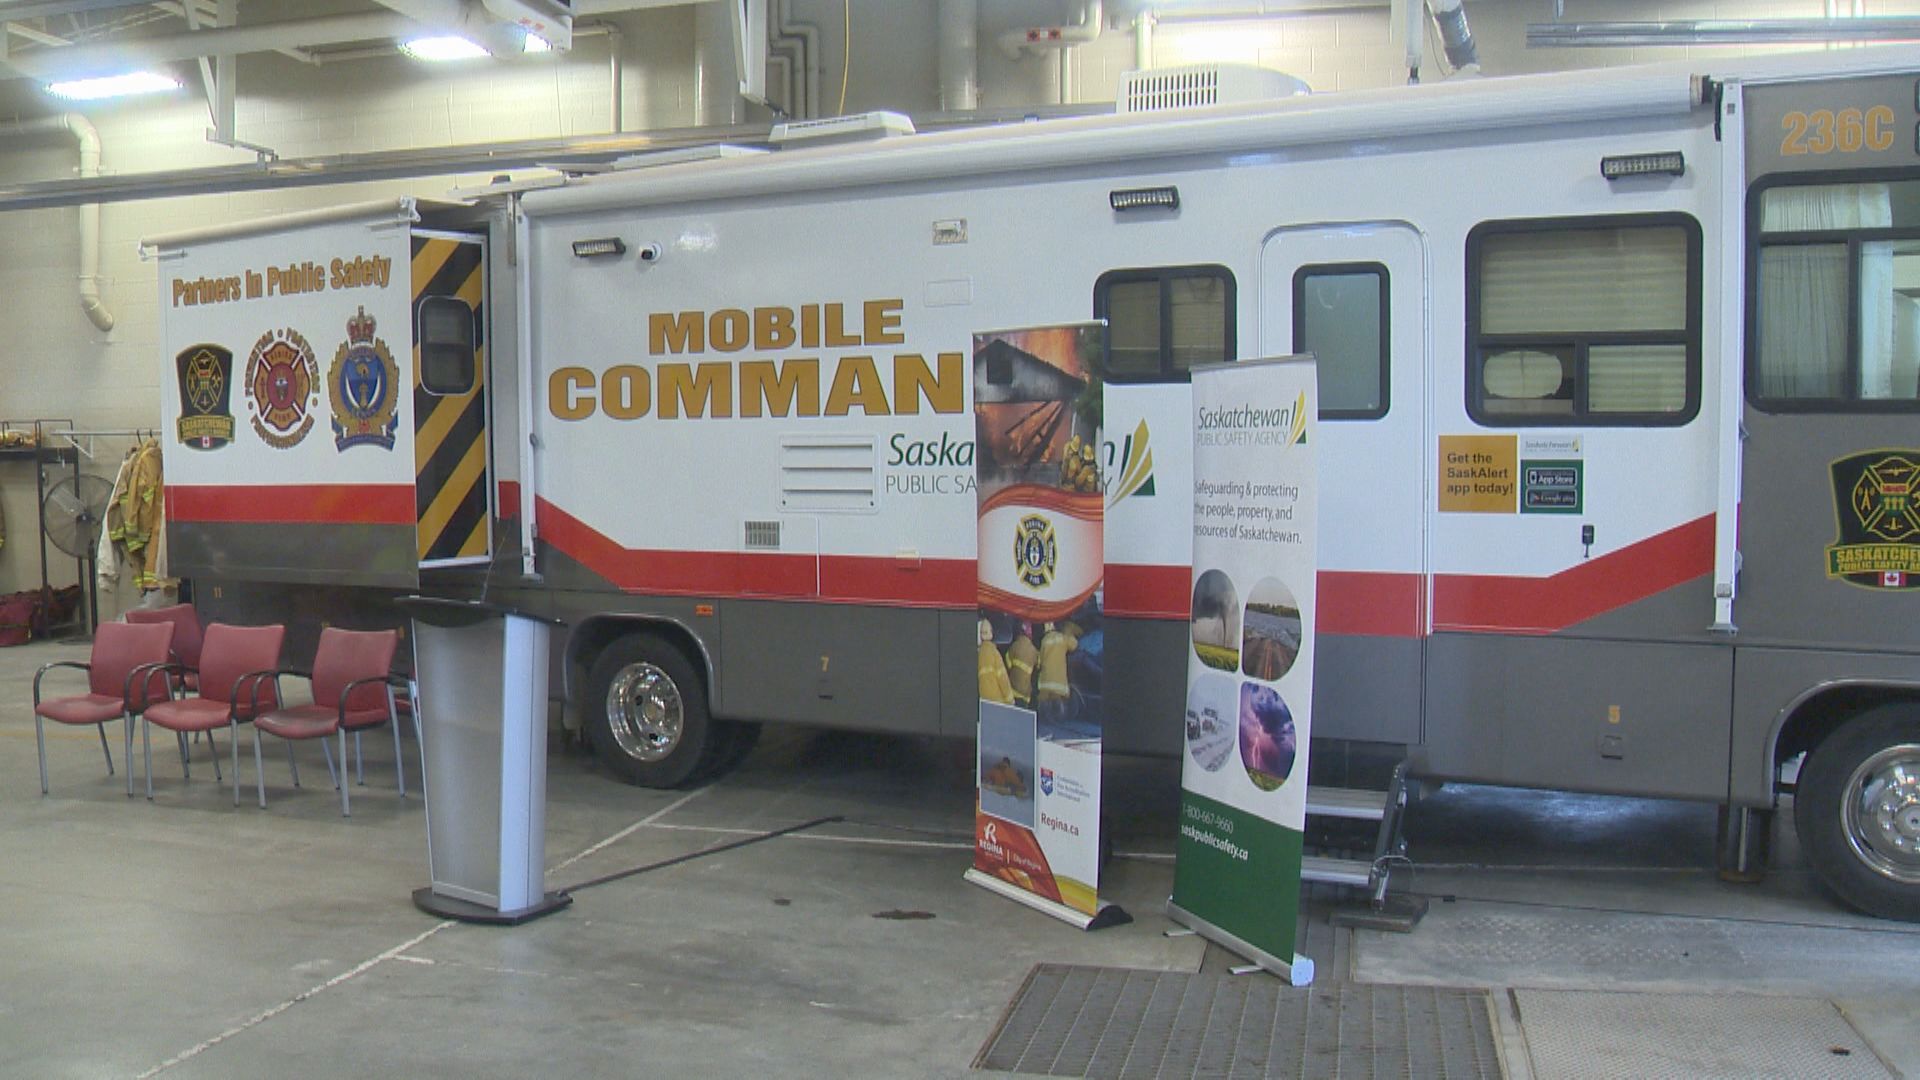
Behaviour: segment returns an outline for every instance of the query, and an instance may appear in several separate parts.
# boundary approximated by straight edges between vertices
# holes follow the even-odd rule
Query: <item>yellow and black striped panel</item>
[[[414,357],[414,398],[418,551],[421,563],[485,558],[489,553],[488,457],[485,319],[483,304],[484,246],[479,240],[416,235],[412,239],[412,280],[415,333]],[[457,298],[474,312],[474,380],[468,393],[453,395],[430,394],[424,387],[419,328],[422,301],[434,297]]]

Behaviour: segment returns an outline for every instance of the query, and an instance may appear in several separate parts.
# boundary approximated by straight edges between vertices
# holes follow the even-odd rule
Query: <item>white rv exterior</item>
[[[1404,756],[1427,779],[1697,799],[1748,811],[1776,804],[1781,764],[1805,751],[1799,824],[1817,866],[1846,900],[1883,914],[1920,917],[1920,598],[1907,478],[1919,457],[1920,339],[1904,329],[1920,287],[1920,52],[1865,49],[1840,56],[1472,82],[907,137],[631,169],[504,196],[492,213],[426,211],[410,235],[414,314],[393,477],[364,480],[366,450],[250,445],[246,422],[226,449],[168,446],[175,557],[224,596],[265,596],[242,580],[483,591],[563,619],[568,691],[605,754],[634,781],[670,785],[738,749],[758,721],[794,721],[962,737],[972,735],[975,553],[971,398],[976,331],[1106,320],[1107,745],[1177,753],[1193,530],[1188,364],[1313,350],[1322,362],[1317,735]],[[229,274],[263,236],[344,254],[397,219],[385,215],[160,240],[166,356],[224,334],[236,355],[297,312],[268,298],[237,301],[210,318],[169,305],[173,280]],[[444,476],[428,468],[459,419],[419,376],[448,347],[421,318],[420,297],[451,291],[423,242],[450,227],[485,248],[484,290],[473,287],[475,379],[460,402],[483,425]],[[303,542],[280,522],[193,514],[193,506],[301,504],[301,483],[367,487],[384,539],[310,512],[332,561],[305,571],[254,556]],[[327,618],[364,593],[310,588],[278,593]],[[472,481],[486,512],[456,517]]]

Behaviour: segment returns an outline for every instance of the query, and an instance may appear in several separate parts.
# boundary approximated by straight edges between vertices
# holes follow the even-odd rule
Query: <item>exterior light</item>
[[[1611,181],[1633,176],[1654,175],[1681,176],[1686,172],[1682,152],[1670,152],[1604,157],[1601,162],[1601,173],[1604,178]]]
[[[608,237],[574,241],[571,246],[574,256],[581,258],[590,258],[623,255],[627,250],[623,240],[618,237]]]
[[[86,101],[175,90],[181,87],[180,81],[156,72],[139,71],[101,77],[80,79],[51,83],[46,88],[50,94],[71,100]]]
[[[1176,186],[1115,190],[1110,192],[1109,198],[1112,209],[1117,212],[1148,209],[1178,210],[1179,206],[1179,196]]]
[[[484,48],[464,38],[456,36],[436,36],[419,38],[403,42],[400,47],[403,52],[417,60],[439,62],[475,59],[491,55]]]

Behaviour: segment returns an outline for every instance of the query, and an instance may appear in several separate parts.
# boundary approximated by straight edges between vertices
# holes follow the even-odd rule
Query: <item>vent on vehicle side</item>
[[[789,512],[840,513],[873,512],[877,507],[877,442],[873,436],[794,436],[782,439],[781,508]]]
[[[744,522],[744,547],[748,550],[765,550],[776,551],[781,549],[781,524],[778,520],[766,521],[749,521]]]

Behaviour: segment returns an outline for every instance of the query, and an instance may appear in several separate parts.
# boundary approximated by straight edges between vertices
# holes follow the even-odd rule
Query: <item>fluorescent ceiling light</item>
[[[553,52],[553,48],[550,42],[536,34],[526,33],[524,40],[523,51],[528,54],[536,54]]]
[[[490,55],[484,48],[464,38],[456,36],[436,36],[419,38],[402,43],[401,48],[407,55],[419,60],[436,62],[475,59]]]
[[[87,101],[141,94],[178,90],[181,85],[177,80],[159,73],[142,71],[102,77],[80,79],[51,83],[46,88],[51,95],[72,100]]]

